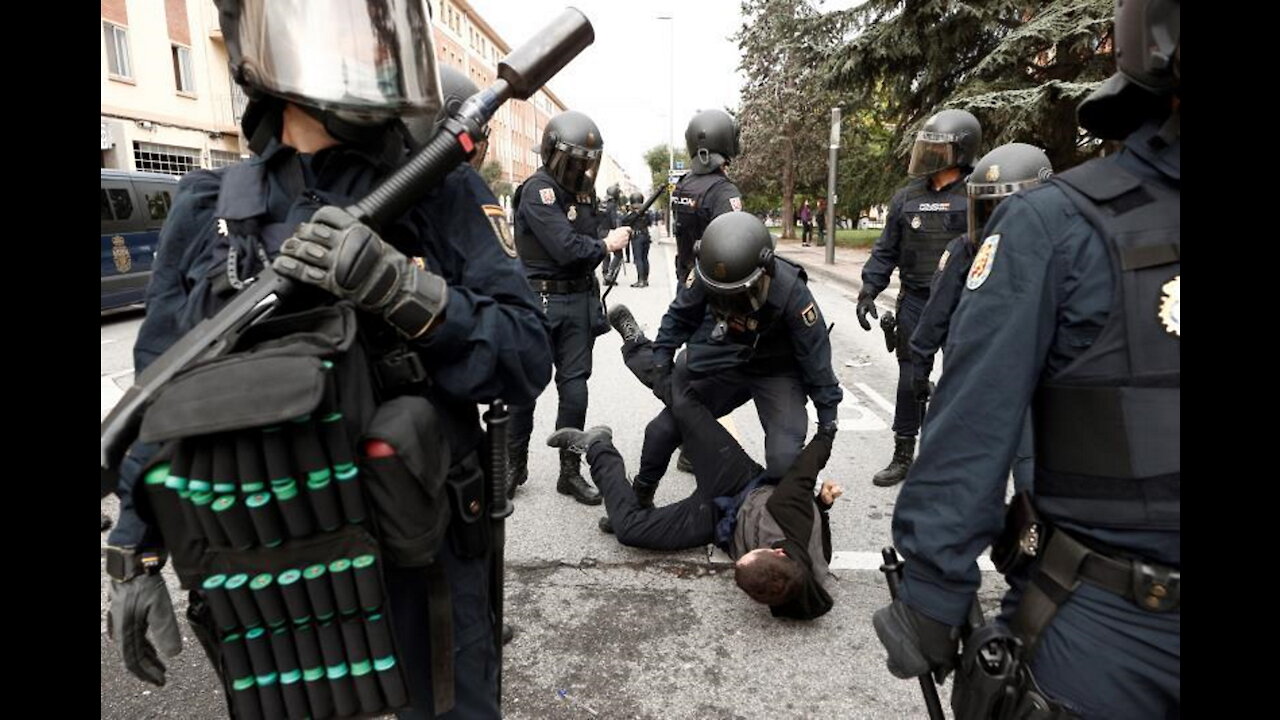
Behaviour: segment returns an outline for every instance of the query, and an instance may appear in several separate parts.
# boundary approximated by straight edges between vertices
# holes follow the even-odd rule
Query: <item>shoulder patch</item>
[[[993,265],[1000,238],[999,234],[988,236],[978,251],[971,266],[966,285],[969,290],[976,290],[984,283],[989,276]]]
[[[733,211],[742,211],[742,203],[740,197],[735,196],[729,199],[729,203]]]
[[[817,323],[819,315],[815,302],[811,302],[800,312],[800,317],[807,327],[811,327]]]
[[[543,204],[551,205],[555,203],[555,191],[551,188],[542,188],[538,193]]]
[[[505,210],[500,206],[486,203],[482,208],[495,234],[504,253],[513,258],[518,257],[514,240],[507,226]],[[547,189],[542,192],[550,191]]]

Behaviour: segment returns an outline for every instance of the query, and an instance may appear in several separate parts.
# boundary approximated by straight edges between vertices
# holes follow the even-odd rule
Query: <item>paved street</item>
[[[870,614],[889,599],[879,566],[879,549],[890,542],[890,523],[897,489],[872,487],[869,478],[889,461],[893,447],[890,426],[897,367],[878,330],[863,333],[855,318],[856,279],[865,251],[841,251],[835,271],[814,266],[809,284],[833,332],[834,366],[845,392],[835,450],[824,476],[844,485],[846,493],[831,512],[835,609],[812,623],[778,620],[735,588],[728,559],[718,551],[709,559],[703,548],[674,554],[626,549],[595,526],[604,509],[584,506],[556,493],[557,452],[540,444],[554,428],[555,390],[549,387],[538,406],[528,482],[517,496],[507,535],[507,614],[518,633],[506,650],[503,708],[510,718],[915,718],[925,715],[917,683],[896,680],[884,669],[884,655],[871,627]],[[102,711],[103,718],[180,717],[199,719],[225,716],[211,670],[185,624],[186,650],[170,667],[170,685],[158,690],[127,676],[105,634],[106,580],[103,576]],[[645,423],[659,411],[661,403],[622,366],[619,335],[613,332],[596,339],[588,424],[608,424],[629,467],[638,463]],[[664,241],[653,246],[651,287],[634,290],[635,268],[630,264],[608,301],[628,305],[651,338],[672,295],[674,246]],[[132,379],[130,349],[142,316],[135,312],[102,318],[102,407],[104,415]],[[754,406],[748,404],[723,421],[757,459],[763,460],[763,433]],[[659,505],[685,497],[693,486],[692,476],[676,471],[674,459],[656,498]],[[779,253],[811,265],[822,262],[823,249],[781,245]],[[1004,584],[986,565],[983,606],[990,613]],[[175,604],[185,610],[185,599],[170,576]],[[115,516],[115,499],[103,501],[104,512]],[[891,308],[893,288],[881,298],[882,309]]]

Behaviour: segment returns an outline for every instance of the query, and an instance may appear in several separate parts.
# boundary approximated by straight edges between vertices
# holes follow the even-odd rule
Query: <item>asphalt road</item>
[[[537,407],[529,483],[521,489],[507,530],[506,567],[507,616],[518,632],[506,649],[503,708],[508,718],[917,718],[925,715],[917,683],[896,680],[884,668],[884,654],[871,627],[870,614],[889,599],[879,567],[879,549],[890,542],[890,523],[898,488],[875,488],[869,478],[892,457],[891,419],[897,364],[884,348],[882,334],[862,332],[854,316],[856,289],[814,277],[809,284],[832,330],[835,369],[845,391],[835,449],[824,476],[846,487],[831,514],[835,609],[815,622],[777,620],[734,587],[728,557],[700,549],[665,554],[625,548],[595,527],[603,508],[583,506],[554,491],[559,456],[541,443],[554,428],[555,390],[549,387]],[[225,718],[214,674],[184,623],[186,650],[170,663],[169,684],[158,690],[125,673],[105,632],[107,597],[105,574],[102,581],[102,718]],[[621,364],[619,335],[612,332],[596,339],[588,424],[611,425],[617,445],[630,466],[638,463],[645,425],[661,405]],[[651,252],[651,287],[633,290],[634,265],[608,300],[628,305],[651,337],[673,293],[672,245],[658,242]],[[142,316],[135,311],[102,318],[103,414],[132,380],[131,346]],[[763,433],[754,406],[748,403],[723,421],[757,459],[763,461]],[[693,488],[693,476],[676,471],[674,459],[656,497],[659,504],[683,499]],[[1005,584],[986,564],[982,605],[991,613]],[[170,574],[171,591],[180,613],[187,603]],[[115,498],[103,501],[103,512],[116,515]]]

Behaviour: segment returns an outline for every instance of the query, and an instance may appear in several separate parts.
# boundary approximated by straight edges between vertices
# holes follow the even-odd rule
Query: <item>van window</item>
[[[115,215],[118,220],[127,220],[132,215],[133,209],[132,199],[128,189],[120,188],[112,188],[107,191],[109,194],[111,205]]]
[[[152,192],[144,192],[144,197],[146,201],[149,215],[151,220],[162,220],[166,218],[169,209],[171,205],[170,193],[168,191],[159,190]]]
[[[110,221],[114,219],[111,208],[111,204],[108,195],[106,188],[101,189],[101,221]]]

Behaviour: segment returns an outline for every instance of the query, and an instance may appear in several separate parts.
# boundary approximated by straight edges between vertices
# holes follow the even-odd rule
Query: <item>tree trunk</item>
[[[784,139],[785,147],[782,166],[781,192],[782,198],[782,239],[795,239],[794,216],[794,191],[795,187],[794,166],[794,147],[789,137]]]

